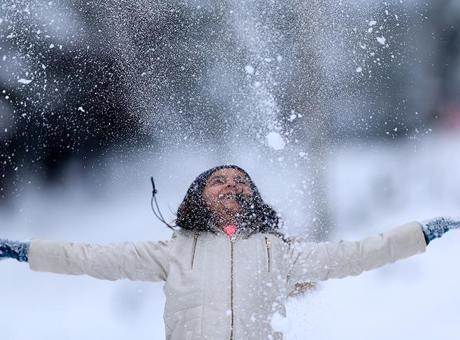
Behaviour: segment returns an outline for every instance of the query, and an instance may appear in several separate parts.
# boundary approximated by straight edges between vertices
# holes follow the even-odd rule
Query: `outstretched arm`
[[[88,275],[99,279],[116,280],[125,278],[138,281],[157,281],[166,280],[168,272],[169,252],[168,242],[128,242],[103,245],[54,241],[34,240],[30,242],[18,242],[6,240],[0,240],[0,258],[13,258],[23,262],[27,261],[32,270],[74,275]]]
[[[291,264],[288,282],[290,287],[303,282],[318,281],[355,275],[413,255],[425,251],[427,245],[421,223],[413,222],[359,241],[346,241],[315,243],[298,240],[292,243],[290,256]]]

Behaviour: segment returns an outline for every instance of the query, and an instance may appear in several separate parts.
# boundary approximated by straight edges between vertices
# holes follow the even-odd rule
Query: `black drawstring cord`
[[[173,230],[175,230],[175,228],[169,224],[167,223],[162,214],[157,201],[156,196],[157,192],[158,192],[155,186],[153,176],[151,176],[152,192],[151,204],[151,208],[156,218],[166,225],[169,228]],[[154,204],[155,203],[156,208],[158,211],[158,213],[155,209]]]

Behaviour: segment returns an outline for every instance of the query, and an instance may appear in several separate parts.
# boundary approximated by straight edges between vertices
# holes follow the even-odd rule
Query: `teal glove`
[[[450,230],[455,229],[460,229],[460,222],[458,219],[454,219],[443,217],[438,217],[433,219],[422,221],[422,227],[425,237],[427,244],[429,244],[433,240],[440,237],[444,234]]]
[[[11,241],[6,239],[0,239],[0,260],[10,258],[15,259],[21,262],[28,262],[28,254],[30,243],[28,242]]]

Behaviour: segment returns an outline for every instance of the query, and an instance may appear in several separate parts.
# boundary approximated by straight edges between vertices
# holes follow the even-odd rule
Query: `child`
[[[335,242],[313,243],[299,238],[287,239],[279,229],[279,220],[275,211],[265,203],[250,176],[242,168],[232,165],[224,165],[202,172],[191,185],[177,211],[176,230],[170,240],[158,242],[129,242],[117,244],[99,245],[37,240],[29,242],[0,241],[0,258],[12,258],[29,263],[31,270],[78,275],[89,275],[99,279],[114,280],[123,279],[165,282],[166,303],[164,317],[167,339],[175,340],[206,339],[282,339],[283,335],[271,328],[271,320],[274,313],[285,314],[285,302],[289,296],[308,286],[310,282],[354,275],[425,251],[427,244],[451,229],[460,228],[460,222],[445,218],[437,218],[422,223],[412,222],[378,235],[354,242]]]

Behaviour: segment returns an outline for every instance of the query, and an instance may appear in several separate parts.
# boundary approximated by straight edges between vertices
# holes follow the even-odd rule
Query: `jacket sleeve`
[[[288,277],[288,284],[291,290],[295,290],[295,286],[304,282],[319,281],[355,275],[413,255],[425,251],[426,243],[420,223],[413,222],[395,228],[389,231],[358,241],[347,241],[316,243],[303,241],[298,239],[292,242],[289,250],[290,266]]]
[[[29,265],[31,270],[36,271],[75,275],[88,275],[100,279],[111,280],[126,279],[138,281],[157,281],[166,280],[168,273],[168,249],[169,242],[129,242],[104,245],[40,240],[32,240],[29,249]]]

